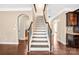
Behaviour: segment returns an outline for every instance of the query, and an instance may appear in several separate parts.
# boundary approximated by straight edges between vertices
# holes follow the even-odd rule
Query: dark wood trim
[[[52,49],[51,43],[52,43],[51,39],[51,35],[52,31],[48,22],[46,22],[44,23],[48,24],[49,29],[48,27],[49,30],[50,28],[50,52],[52,50],[51,47]]]
[[[44,15],[45,23],[48,24],[49,29],[52,31],[52,29],[50,27],[49,23],[46,21],[45,14]]]
[[[51,48],[52,48],[51,44],[52,46],[51,42],[52,44],[51,37],[52,30],[48,22],[46,21],[45,14],[42,15],[44,15],[45,23],[49,25],[48,26],[49,28],[47,29],[50,29],[50,53],[52,49]]]
[[[29,53],[29,39],[30,41],[29,36],[29,31],[28,34],[28,55]],[[28,32],[31,28],[33,23],[32,21],[28,30]]]
[[[36,13],[37,12],[36,5],[34,3],[34,7]]]
[[[29,31],[31,27],[33,22],[31,22],[30,27],[28,28],[28,32]]]
[[[28,34],[28,54],[29,52],[29,32]]]
[[[76,11],[72,11],[74,12],[78,12],[79,10],[79,9],[74,10]]]
[[[45,3],[44,7],[43,12],[45,11],[46,5]]]

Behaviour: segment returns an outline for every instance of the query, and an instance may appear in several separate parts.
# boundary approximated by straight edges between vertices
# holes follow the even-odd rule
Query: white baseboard
[[[66,42],[64,42],[60,40],[57,40],[64,45],[66,45]]]
[[[19,42],[0,42],[0,44],[19,44]]]

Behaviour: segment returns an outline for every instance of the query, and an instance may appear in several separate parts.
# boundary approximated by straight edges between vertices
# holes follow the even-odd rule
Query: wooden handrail
[[[46,3],[43,10],[44,13],[46,7]]]
[[[44,14],[45,23],[49,25],[48,26],[52,33],[52,30],[49,24],[46,20],[45,16]]]
[[[29,31],[31,27],[33,22],[31,22],[30,27],[28,28],[28,32]]]
[[[34,7],[36,13],[37,12],[36,5],[34,3]]]
[[[29,37],[30,33],[31,32],[28,32],[28,55],[29,53],[29,40],[30,38],[29,39],[30,35]],[[29,26],[28,31],[30,31],[30,30],[32,26],[33,22],[31,22],[30,27]]]
[[[45,23],[48,24],[49,29],[48,27],[49,30],[48,31],[50,30],[50,52],[52,47],[51,44],[52,46],[51,42],[52,44],[51,36],[52,30],[48,22],[46,21],[45,14],[43,14],[44,16]]]
[[[47,22],[44,23],[48,24],[48,26],[51,32],[52,32],[52,28],[51,30],[49,23]]]

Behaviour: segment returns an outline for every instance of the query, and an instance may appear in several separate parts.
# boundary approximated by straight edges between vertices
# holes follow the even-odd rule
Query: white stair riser
[[[33,35],[31,36],[38,37],[47,37],[47,35]]]
[[[40,41],[49,41],[46,39],[33,39],[31,40]]]
[[[48,29],[45,27],[46,28],[42,27],[33,27],[33,29]]]
[[[47,32],[41,32],[43,31],[39,32],[40,31],[36,32],[33,31],[33,33],[42,34],[47,34]]]
[[[50,49],[48,48],[30,48],[30,51],[50,51]]]
[[[46,28],[39,28],[35,27],[37,28],[32,28],[32,30],[41,30],[39,31],[43,30],[48,31],[48,29]]]
[[[40,32],[38,31],[42,32],[46,32],[47,34],[47,30],[36,30],[32,29],[32,31],[35,31]]]
[[[31,45],[48,45],[48,43],[44,42],[46,43],[36,42],[32,42]]]

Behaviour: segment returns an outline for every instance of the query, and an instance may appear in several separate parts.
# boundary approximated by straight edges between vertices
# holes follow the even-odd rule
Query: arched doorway
[[[18,17],[18,39],[21,40],[25,40],[25,31],[28,30],[29,27],[31,22],[30,21],[29,16],[25,14],[20,14]]]

